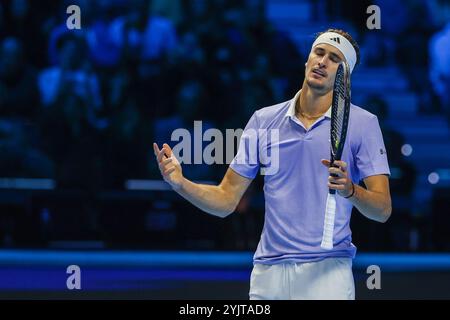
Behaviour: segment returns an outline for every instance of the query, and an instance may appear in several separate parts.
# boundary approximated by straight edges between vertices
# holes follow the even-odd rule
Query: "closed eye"
[[[342,60],[339,56],[334,53],[330,52],[329,54],[330,60],[336,63],[340,63]],[[320,56],[324,56],[326,53],[324,49],[320,48],[316,48],[314,52],[316,55]]]
[[[325,52],[324,50],[320,48],[316,48],[315,53],[317,55],[322,56],[326,53]]]
[[[339,58],[336,54],[332,53],[330,55],[332,61],[336,63],[337,63],[341,62],[341,58]]]

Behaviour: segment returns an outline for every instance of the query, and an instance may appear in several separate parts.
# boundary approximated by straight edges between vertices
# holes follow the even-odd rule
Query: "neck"
[[[301,93],[299,98],[296,104],[296,114],[312,118],[319,117],[327,112],[332,102],[333,91],[331,90],[325,93],[319,92],[309,87],[305,81],[303,84]]]

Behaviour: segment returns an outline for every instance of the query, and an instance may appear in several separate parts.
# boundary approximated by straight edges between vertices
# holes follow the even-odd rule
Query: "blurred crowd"
[[[60,187],[122,187],[124,179],[154,177],[151,142],[170,142],[170,133],[177,128],[193,128],[193,120],[202,120],[204,128],[241,128],[255,109],[273,101],[280,101],[292,95],[302,80],[302,58],[289,38],[271,28],[266,20],[264,2],[257,0],[248,1],[114,0],[43,1],[14,0],[2,2],[0,8],[1,40],[0,49],[0,175],[6,177],[38,177],[55,178]],[[76,3],[81,9],[81,30],[69,30],[66,25],[66,7]],[[192,166],[192,178],[208,179],[216,176],[207,166]]]

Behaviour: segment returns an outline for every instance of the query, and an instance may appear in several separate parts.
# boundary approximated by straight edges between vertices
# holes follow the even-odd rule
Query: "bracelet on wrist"
[[[354,195],[355,191],[355,187],[353,181],[352,184],[352,193],[348,196],[344,197],[345,199],[349,199],[350,198]]]

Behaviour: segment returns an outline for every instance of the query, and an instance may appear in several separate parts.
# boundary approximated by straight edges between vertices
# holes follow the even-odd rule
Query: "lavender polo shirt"
[[[327,168],[321,164],[321,159],[330,159],[330,126],[331,108],[307,130],[295,115],[295,102],[299,96],[300,91],[292,100],[258,110],[251,117],[242,135],[237,154],[229,166],[238,174],[252,180],[263,166],[268,174],[264,175],[265,221],[261,237],[254,258],[254,263],[273,264],[284,262],[308,262],[321,260],[328,257],[354,257],[357,249],[352,243],[350,224],[352,205],[350,201],[338,195],[336,197],[337,207],[334,232],[334,249],[325,251],[320,247],[323,231],[325,209],[328,190],[327,183],[329,174]],[[351,106],[347,138],[341,159],[347,163],[349,176],[355,184],[369,176],[384,174],[390,175],[387,157],[380,127],[376,116],[361,108],[352,104]],[[258,131],[256,144],[246,143],[249,132]],[[275,147],[278,151],[278,160],[267,161],[268,156],[274,156]],[[278,133],[278,137],[267,134],[271,129]],[[271,166],[277,166],[276,170],[266,170]],[[242,159],[259,159],[256,161],[243,161]]]

